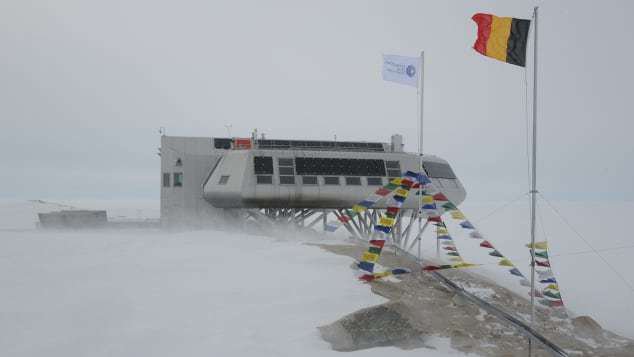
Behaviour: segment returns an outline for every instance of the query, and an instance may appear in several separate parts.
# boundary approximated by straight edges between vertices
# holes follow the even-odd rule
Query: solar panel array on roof
[[[331,158],[314,158],[298,157],[295,159],[297,175],[321,175],[344,176],[386,176],[385,161],[378,159],[353,159]]]
[[[290,140],[282,140],[262,139],[257,141],[257,147],[260,149],[293,149],[316,150],[330,150],[353,151],[361,151],[384,152],[384,147],[382,143],[364,142],[326,141],[312,141]]]

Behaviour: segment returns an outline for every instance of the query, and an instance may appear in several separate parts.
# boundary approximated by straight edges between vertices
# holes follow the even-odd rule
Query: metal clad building
[[[394,134],[390,143],[284,140],[224,138],[176,137],[162,136],[161,145],[162,186],[161,193],[161,219],[163,225],[171,226],[179,224],[200,227],[216,224],[231,209],[298,208],[305,209],[334,209],[349,208],[388,182],[390,178],[399,177],[406,171],[419,171],[420,159],[418,154],[403,152],[402,137]],[[466,192],[447,161],[432,155],[423,155],[423,166],[437,188],[457,205],[465,199]],[[409,195],[402,208],[418,208],[417,195]],[[385,208],[384,201],[377,208]]]

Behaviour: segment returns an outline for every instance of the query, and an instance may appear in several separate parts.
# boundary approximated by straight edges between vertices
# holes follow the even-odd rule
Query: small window
[[[281,176],[279,177],[280,181],[280,184],[295,184],[295,177],[293,176]]]
[[[345,179],[346,185],[353,185],[357,186],[361,185],[361,178],[359,177],[346,177]]]
[[[273,161],[272,157],[263,157],[265,156],[260,157],[256,156],[255,158],[254,156],[254,171],[256,175],[265,175],[267,174],[272,175],[273,173]]]
[[[294,166],[294,160],[291,158],[278,158],[278,162],[279,166]]]
[[[324,177],[324,184],[327,185],[339,185],[340,183],[339,177]]]
[[[257,180],[257,184],[272,184],[272,176],[262,175],[258,175],[257,177],[256,175]]]
[[[163,173],[163,187],[170,187],[170,173]]]
[[[175,166],[179,166],[178,167],[182,166],[182,162],[181,158],[178,158],[175,163]]]
[[[456,179],[456,175],[448,164],[440,162],[434,162],[424,161],[423,166],[425,170],[429,177],[434,178]]]
[[[400,165],[399,161],[386,161],[386,168],[391,169],[400,169]]]
[[[294,169],[293,167],[279,167],[279,174],[282,175],[293,175],[295,174]]]
[[[183,173],[174,173],[173,176],[173,183],[174,187],[182,187],[183,185]]]
[[[316,185],[318,184],[316,176],[302,176],[302,183],[305,185]]]
[[[228,183],[230,176],[231,175],[222,175],[219,180],[218,184],[221,185],[226,185]]]
[[[391,177],[401,177],[401,173],[400,170],[387,170],[388,176]]]
[[[370,186],[379,186],[383,185],[383,181],[381,177],[368,177],[367,180],[367,184]]]

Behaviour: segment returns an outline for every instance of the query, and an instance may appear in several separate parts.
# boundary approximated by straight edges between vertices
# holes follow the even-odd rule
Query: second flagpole
[[[420,172],[423,173],[423,128],[424,106],[424,62],[424,51],[421,51],[420,58],[420,63],[418,77],[418,120],[419,136],[418,141],[419,163]],[[422,228],[422,207],[423,203],[422,184],[419,184],[419,202],[418,209],[419,229],[419,233]],[[418,247],[418,257],[419,261],[422,261],[422,257],[420,251],[422,237],[419,234]],[[438,250],[439,248],[437,245],[437,255],[439,254]]]

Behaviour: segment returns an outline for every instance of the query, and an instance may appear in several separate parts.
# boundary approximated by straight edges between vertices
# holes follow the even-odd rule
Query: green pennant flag
[[[543,259],[548,259],[548,255],[547,251],[535,251],[535,255],[538,257],[545,258]]]
[[[554,299],[561,299],[561,297],[560,293],[556,292],[552,292],[549,290],[547,290],[543,292],[544,296],[547,296]]]

